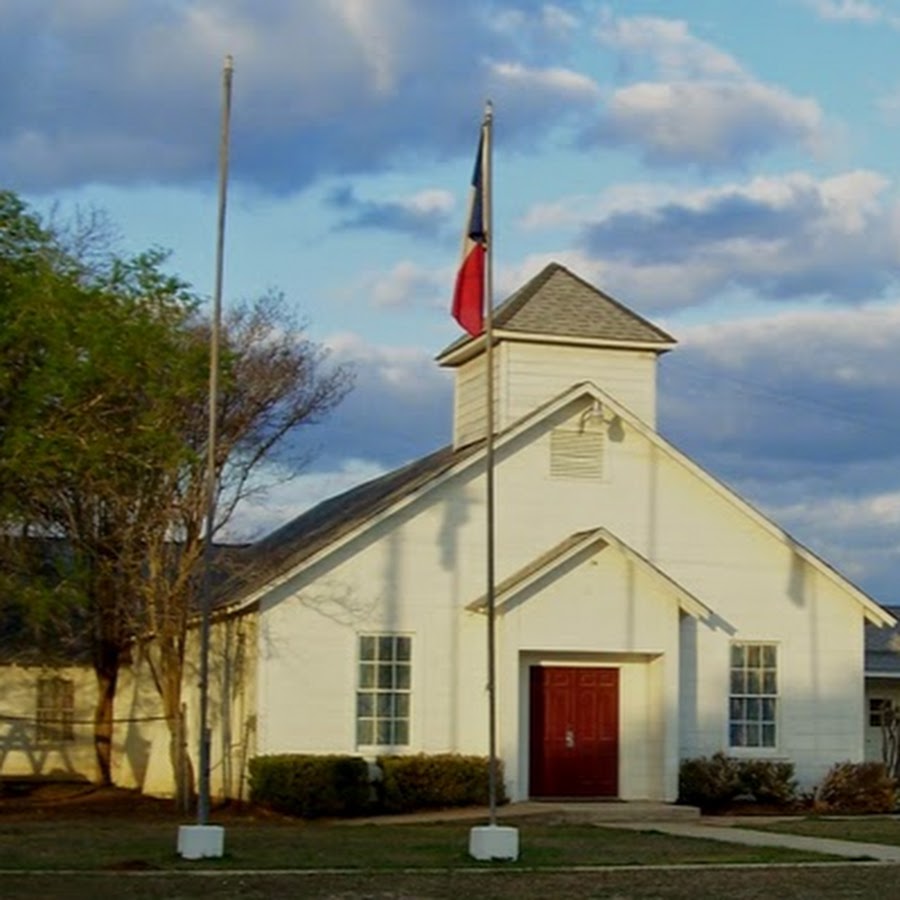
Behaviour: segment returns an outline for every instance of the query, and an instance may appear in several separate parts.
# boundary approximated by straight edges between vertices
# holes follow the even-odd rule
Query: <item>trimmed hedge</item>
[[[895,785],[884,764],[879,762],[870,762],[858,763],[844,762],[835,765],[830,769],[817,792],[816,798],[817,804],[829,812],[852,814],[889,813],[894,811],[896,802]]]
[[[738,768],[741,793],[749,795],[758,803],[780,805],[788,805],[797,799],[797,783],[794,777],[794,763],[785,761],[749,759],[740,761]]]
[[[710,757],[701,757],[683,760],[680,767],[679,780],[679,802],[700,807],[704,812],[725,808],[739,798],[747,798],[759,803],[785,805],[792,803],[796,797],[797,784],[794,778],[794,765],[789,762],[754,759],[737,759],[729,757],[720,751]]]
[[[385,756],[378,758],[377,763],[383,773],[379,792],[383,811],[392,813],[407,812],[423,809],[487,804],[489,799],[488,759],[480,756],[468,756],[448,753],[431,755]],[[497,803],[508,803],[504,788],[502,761],[497,761]]]
[[[329,816],[352,816],[371,812],[371,788],[368,764],[360,757],[334,755],[324,756],[293,754],[283,754],[252,758],[249,764],[249,784],[251,801],[288,815],[310,818]]]

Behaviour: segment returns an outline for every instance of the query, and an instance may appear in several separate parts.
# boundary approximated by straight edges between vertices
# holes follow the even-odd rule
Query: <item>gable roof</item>
[[[613,346],[651,348],[663,353],[677,342],[672,336],[554,261],[493,310],[492,322],[495,336],[515,340],[555,339]],[[476,338],[463,336],[439,354],[438,361],[444,363],[456,362],[457,352],[465,346],[469,351],[479,348],[485,341],[482,335]]]
[[[603,526],[593,529],[574,533],[497,585],[495,589],[495,607],[499,611],[512,600],[514,596],[540,578],[552,572],[580,552],[590,549],[614,548],[675,596],[682,610],[696,618],[705,620],[711,618],[713,612],[693,594],[639,553]],[[466,607],[473,611],[484,611],[487,607],[487,597],[482,596]]]
[[[229,581],[217,598],[217,606],[225,606],[252,594],[308,560],[319,552],[364,526],[372,524],[377,517],[420,489],[433,484],[438,477],[461,461],[477,453],[482,441],[457,450],[447,446],[399,468],[323,501],[277,529],[259,541],[244,548],[235,570],[240,574]]]

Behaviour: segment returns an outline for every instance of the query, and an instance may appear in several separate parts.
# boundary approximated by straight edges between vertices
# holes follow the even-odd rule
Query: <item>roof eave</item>
[[[647,351],[660,354],[670,351],[677,345],[677,341],[638,341],[597,338],[563,334],[557,335],[540,332],[526,332],[514,330],[497,329],[493,331],[495,341],[500,339],[510,342],[551,344],[640,351]],[[485,335],[453,344],[436,357],[438,364],[445,367],[452,367],[460,365],[483,352],[485,348]]]

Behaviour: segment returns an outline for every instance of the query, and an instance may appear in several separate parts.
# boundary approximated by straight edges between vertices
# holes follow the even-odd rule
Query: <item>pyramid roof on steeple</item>
[[[676,342],[672,336],[576,275],[558,263],[551,263],[493,310],[493,327],[496,337],[537,339],[541,337],[626,347],[630,345],[664,351],[671,348]],[[451,345],[438,356],[441,361],[468,343],[477,343],[480,338],[463,337]]]

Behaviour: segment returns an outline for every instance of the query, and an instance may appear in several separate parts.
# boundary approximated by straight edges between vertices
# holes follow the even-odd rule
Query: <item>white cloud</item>
[[[583,224],[583,252],[604,265],[610,289],[656,308],[703,304],[722,292],[739,287],[767,300],[792,300],[820,297],[841,302],[857,302],[879,295],[893,281],[900,259],[897,204],[883,175],[859,169],[820,180],[799,172],[673,194],[670,189],[661,191],[655,207],[653,190],[644,185],[631,194],[624,188],[602,215]],[[626,206],[631,196],[635,207]]]
[[[339,0],[334,5],[352,35],[372,77],[376,93],[381,96],[391,93],[397,87],[398,49],[395,45],[405,30],[402,26],[409,11],[405,4],[396,0],[383,0],[377,7],[368,0]]]
[[[435,365],[431,353],[414,346],[390,346],[372,344],[355,332],[342,332],[328,337],[324,342],[331,352],[335,361],[339,363],[351,363],[364,373],[364,380],[369,384],[376,383],[390,386],[392,392],[404,397],[423,395],[430,388],[446,387],[445,374]],[[358,384],[355,394],[363,386]]]
[[[886,11],[865,0],[805,0],[807,6],[811,7],[822,19],[834,21],[848,21],[869,24],[874,24],[885,21],[897,20],[888,15]]]
[[[891,491],[862,497],[838,496],[818,499],[814,502],[808,502],[777,508],[775,512],[779,520],[792,522],[807,529],[813,528],[820,531],[839,532],[847,530],[893,528],[900,526],[900,491]]]
[[[618,51],[632,63],[648,60],[657,67],[661,76],[666,79],[739,77],[743,75],[743,69],[733,57],[710,44],[692,35],[686,21],[643,16],[629,17],[616,17],[607,11],[602,17],[596,34],[600,42]]]
[[[598,126],[585,129],[584,142],[638,147],[647,162],[654,165],[676,165],[693,163],[708,168],[743,164],[749,158],[787,144],[797,144],[811,151],[823,147],[823,115],[815,100],[795,96],[784,89],[757,81],[729,54],[693,35],[685,21],[652,17],[617,17],[606,11],[596,32],[600,42],[617,52],[626,83],[613,92]]]
[[[578,18],[562,7],[552,4],[545,4],[541,10],[541,21],[546,30],[555,35],[568,37],[576,31],[579,26]]]
[[[601,95],[601,89],[594,80],[573,70],[558,67],[538,69],[529,67],[517,62],[493,62],[489,67],[494,79],[502,89],[510,89],[520,92],[535,92],[549,96],[569,96],[580,101],[598,99]]]
[[[441,189],[425,189],[411,196],[398,198],[398,202],[403,206],[411,210],[422,213],[431,213],[436,212],[445,213],[451,211],[455,205],[455,197],[451,192]]]
[[[815,375],[835,380],[849,386],[888,389],[900,379],[900,355],[894,352],[900,344],[900,302],[873,304],[856,308],[797,309],[782,311],[769,315],[744,318],[735,321],[689,326],[681,335],[682,343],[703,353],[705,357],[725,369],[743,371],[757,367],[770,372],[773,366],[789,369],[795,380]]]
[[[797,141],[813,148],[821,138],[822,113],[815,101],[795,97],[781,89],[757,83],[742,83],[699,81],[643,82],[617,90],[611,98],[603,121],[595,133],[600,140],[616,144],[634,144],[639,146],[649,162],[672,164],[696,162],[706,165],[726,165],[755,153],[767,151],[786,141]]]
[[[438,270],[407,260],[396,263],[388,272],[375,273],[364,276],[360,281],[360,291],[371,298],[372,305],[379,308],[426,308],[434,306],[443,301],[448,304],[448,285],[452,285],[452,276],[449,270]]]
[[[478,0],[459,0],[452,4],[423,4],[415,0],[270,0],[266,2],[203,0],[148,0],[140,4],[10,0],[0,4],[0,78],[6,87],[0,99],[0,169],[11,188],[32,192],[92,182],[147,181],[181,183],[209,177],[214,167],[222,59],[227,52],[235,57],[232,176],[277,193],[300,189],[322,176],[382,171],[412,155],[427,161],[470,150],[471,132],[465,128],[483,97],[493,94],[504,107],[505,139],[533,147],[535,128],[546,129],[596,98],[598,87],[583,73],[548,61],[546,40],[529,42],[491,27]],[[561,9],[549,7],[530,17],[541,35],[564,34],[567,20]]]

